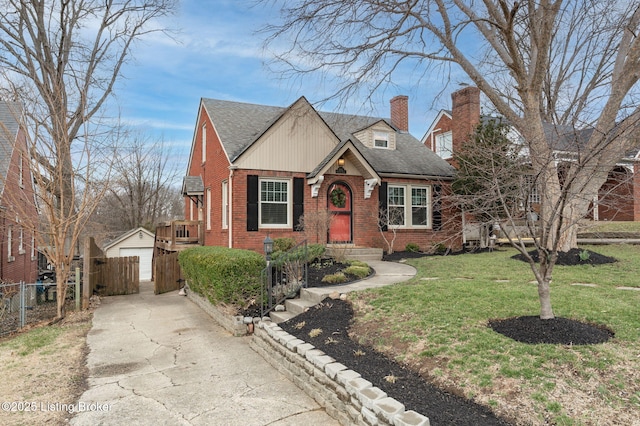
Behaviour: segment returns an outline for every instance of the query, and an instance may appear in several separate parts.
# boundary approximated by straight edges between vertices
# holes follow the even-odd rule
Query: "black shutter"
[[[247,175],[247,231],[258,231],[258,197],[259,193],[258,182],[258,175]]]
[[[386,216],[387,215],[388,201],[388,195],[387,182],[381,182],[379,189],[379,206],[378,217],[383,211]],[[378,218],[379,222],[382,231],[388,231],[388,223],[386,219],[383,222],[382,218]]]
[[[293,181],[293,231],[299,231],[302,230],[298,227],[300,219],[304,213],[304,178],[294,178]]]
[[[432,228],[434,231],[438,231],[442,230],[442,222],[441,199],[441,189],[442,191],[441,185],[432,185],[433,192],[432,197],[433,197],[433,201],[432,224]]]

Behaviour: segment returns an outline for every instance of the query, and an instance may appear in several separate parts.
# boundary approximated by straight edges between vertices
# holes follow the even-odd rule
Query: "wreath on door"
[[[338,208],[342,208],[345,207],[346,201],[346,195],[344,191],[340,188],[338,187],[334,189],[333,189],[330,194],[331,202],[334,206]]]

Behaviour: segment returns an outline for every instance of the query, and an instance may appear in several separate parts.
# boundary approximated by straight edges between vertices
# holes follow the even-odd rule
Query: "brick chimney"
[[[452,102],[452,147],[454,152],[458,151],[461,145],[468,140],[469,137],[475,130],[480,121],[480,90],[476,87],[468,86],[451,94]]]
[[[391,122],[399,131],[404,132],[408,132],[409,128],[408,115],[408,96],[402,95],[398,95],[391,99],[390,102]]]

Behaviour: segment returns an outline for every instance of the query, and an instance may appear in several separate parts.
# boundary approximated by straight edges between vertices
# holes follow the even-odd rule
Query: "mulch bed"
[[[615,258],[607,256],[588,250],[583,251],[582,249],[574,248],[566,252],[558,252],[558,257],[556,265],[568,266],[583,265],[590,265],[594,266],[618,262]],[[535,262],[539,262],[539,255],[537,250],[534,250],[527,253],[532,257]],[[528,261],[522,253],[512,256],[513,259],[524,261]],[[588,257],[581,254],[584,252],[588,253]]]
[[[359,373],[374,385],[405,405],[406,410],[414,410],[429,417],[431,425],[511,425],[510,420],[498,417],[488,409],[462,397],[437,388],[419,374],[377,352],[373,348],[359,344],[349,334],[349,326],[354,313],[349,302],[327,298],[320,304],[280,325],[285,331],[313,345],[349,368]],[[586,323],[564,318],[542,320],[534,315],[512,318],[490,320],[488,324],[493,330],[517,341],[532,344],[543,343],[547,344],[582,345],[603,343],[614,337],[614,332],[604,326]],[[581,250],[575,249],[570,252],[559,254],[558,265],[590,264],[595,265],[615,262],[617,260],[591,251],[586,262],[580,259]],[[334,262],[318,268],[309,268],[309,286],[327,286],[321,280],[324,275],[335,273],[348,266]],[[423,257],[431,254],[410,252],[396,252],[391,255],[385,255],[383,261],[401,261],[405,259]],[[321,329],[322,333],[316,337],[310,337],[309,332],[313,329]]]
[[[349,264],[338,262],[330,258],[316,260],[316,261],[309,265],[307,273],[308,278],[307,287],[326,287],[347,284],[361,279],[360,278],[351,274],[345,273],[346,281],[343,283],[336,284],[324,282],[322,280],[326,275],[330,275],[342,272],[350,266]],[[370,275],[375,272],[372,269]]]
[[[489,327],[495,331],[521,343],[536,344],[586,345],[603,343],[614,337],[615,333],[611,330],[603,326],[585,323],[578,321],[560,317],[552,319],[543,320],[536,316],[525,316],[513,318],[493,320],[489,321]]]
[[[509,425],[509,421],[497,417],[488,409],[456,395],[441,390],[430,383],[418,374],[377,352],[370,347],[358,344],[349,337],[349,325],[353,316],[353,311],[349,302],[327,298],[320,304],[284,323],[278,324],[287,332],[313,345],[349,368],[359,373],[367,380],[393,398],[404,404],[406,410],[414,410],[429,417],[431,425]],[[310,337],[309,332],[313,329],[321,329],[322,333],[316,337]]]

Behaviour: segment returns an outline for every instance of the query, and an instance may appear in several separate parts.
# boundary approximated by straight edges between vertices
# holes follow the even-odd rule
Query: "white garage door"
[[[151,280],[152,276],[152,266],[153,248],[119,248],[119,256],[122,257],[139,256],[140,260],[139,272],[141,281],[147,281]]]

